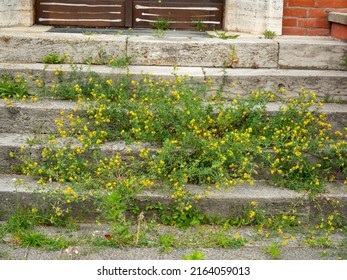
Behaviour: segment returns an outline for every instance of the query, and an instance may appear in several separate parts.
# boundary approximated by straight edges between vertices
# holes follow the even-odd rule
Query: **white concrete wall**
[[[278,35],[282,34],[283,1],[284,0],[226,0],[225,12],[224,27],[225,30],[251,33],[258,34],[262,34],[266,30],[275,31]]]
[[[34,0],[0,0],[0,27],[19,26],[29,26],[33,25],[34,19],[33,4]]]
[[[225,0],[226,2],[224,21],[224,29],[226,30],[260,34],[267,30],[275,31],[279,36],[282,32],[283,0]],[[34,0],[0,0],[0,27],[17,26],[31,26],[34,22]]]

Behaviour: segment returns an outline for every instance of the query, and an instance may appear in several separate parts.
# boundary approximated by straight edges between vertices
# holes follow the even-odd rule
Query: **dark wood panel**
[[[196,29],[196,25],[193,20],[202,20],[208,29],[220,28],[222,27],[223,9],[223,4],[209,3],[193,3],[193,1],[188,1],[183,4],[176,1],[165,1],[160,4],[156,1],[151,1],[134,1],[133,14],[133,23],[134,27],[146,28],[151,27],[151,23],[156,21],[159,18],[164,18],[170,20],[170,28],[177,29],[188,29],[192,30]]]
[[[101,1],[93,0],[36,0],[36,23],[39,24],[50,25],[85,26],[91,27],[124,26],[125,22],[125,0],[99,0]]]
[[[111,19],[109,20],[116,19],[120,19],[124,22],[124,13],[117,14],[103,13],[83,13],[85,12],[78,13],[67,13],[47,12],[43,12],[42,14],[42,18],[47,19]]]
[[[211,4],[224,4],[224,1],[226,0],[162,0],[161,3],[161,4],[165,4],[164,5],[169,3],[172,4],[179,3],[180,5],[195,4],[200,4],[204,3]],[[151,3],[155,3],[158,4],[158,0],[141,0],[141,2]]]

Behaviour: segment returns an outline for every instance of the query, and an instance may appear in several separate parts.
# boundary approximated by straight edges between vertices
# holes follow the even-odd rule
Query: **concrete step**
[[[26,133],[32,133],[41,134],[52,133],[58,129],[54,121],[55,120],[60,118],[60,113],[63,109],[66,115],[73,113],[75,108],[79,108],[76,102],[57,100],[42,100],[35,102],[25,102],[17,101],[8,106],[4,100],[0,100],[0,133],[15,133],[19,134]],[[322,107],[316,108],[321,112],[325,113],[327,117],[327,121],[331,123],[334,129],[338,129],[340,130],[347,126],[347,107],[345,104],[325,103]],[[267,106],[267,110],[270,115],[276,113],[282,105],[279,103],[269,103]],[[79,115],[85,114],[85,110],[78,110]]]
[[[0,245],[1,259],[14,260],[104,260],[136,260],[182,260],[183,256],[190,255],[193,251],[197,251],[204,255],[205,259],[210,261],[207,265],[211,265],[211,260],[215,260],[216,265],[220,265],[223,259],[227,266],[230,260],[267,260],[275,259],[288,260],[313,260],[337,260],[345,255],[345,247],[341,244],[346,237],[343,233],[330,234],[331,245],[327,248],[322,248],[318,246],[310,246],[304,241],[311,237],[307,232],[295,233],[294,237],[285,239],[288,235],[279,236],[275,232],[264,239],[263,234],[258,233],[257,227],[247,226],[224,229],[220,226],[203,226],[190,228],[182,230],[176,227],[152,224],[148,221],[151,229],[146,228],[148,222],[144,221],[142,231],[146,237],[147,245],[140,244],[118,248],[110,243],[108,247],[105,236],[113,229],[107,224],[97,225],[93,223],[77,223],[75,229],[56,227],[48,227],[38,226],[34,230],[57,240],[61,238],[74,241],[77,245],[57,250],[45,250],[41,248],[27,247],[19,247],[13,244],[12,235],[7,235]],[[246,242],[241,248],[223,248],[210,242],[218,237],[218,233],[225,238],[239,236]],[[160,236],[174,236],[177,242],[168,245],[165,251],[160,240]],[[279,256],[274,256],[267,252],[269,247],[273,246],[278,243]],[[339,261],[341,269],[332,271],[337,277],[344,272],[343,261]],[[309,271],[315,271],[316,263]],[[9,270],[8,275],[13,275],[13,270]],[[97,246],[97,242],[106,244]],[[322,238],[318,234],[315,239]],[[157,268],[160,262],[155,262]],[[286,240],[286,245],[281,244]],[[267,279],[277,279],[273,277]],[[76,263],[73,268],[76,269]]]
[[[282,188],[278,188],[270,185],[265,181],[256,181],[252,186],[245,183],[228,190],[222,188],[219,190],[211,189],[207,198],[205,195],[206,187],[195,185],[188,185],[187,188],[194,194],[203,196],[197,204],[199,211],[209,217],[225,219],[240,216],[243,210],[250,206],[251,202],[257,202],[257,209],[266,211],[267,216],[289,213],[291,209],[295,208],[302,223],[307,223],[314,222],[320,219],[321,215],[331,214],[332,204],[342,216],[346,220],[347,208],[347,186],[339,182],[328,184],[326,193],[316,197],[314,202],[310,200],[306,193],[300,193]],[[36,184],[36,180],[31,177],[12,175],[0,175],[0,213],[2,213],[1,219],[4,220],[20,206],[22,207],[26,206],[43,209],[49,208],[58,197],[51,194],[57,190],[66,188],[66,186],[58,183],[49,183],[43,188]],[[140,211],[144,211],[148,215],[153,215],[157,210],[145,211],[147,205],[155,205],[160,201],[164,206],[173,203],[170,192],[161,188],[151,190],[146,190],[135,197],[135,205],[139,207]],[[93,197],[81,204],[69,204],[73,209],[72,214],[82,219],[94,219],[98,216],[98,212],[93,202]],[[324,207],[317,208],[317,203],[321,203]],[[335,206],[336,201],[340,202]],[[19,179],[21,183],[18,184]]]
[[[206,35],[198,36],[194,35],[185,37],[172,35],[159,38],[147,35],[91,35],[59,33],[47,33],[49,28],[33,27],[26,30],[13,28],[4,28],[0,30],[0,62],[14,62],[29,63],[42,62],[43,57],[55,52],[62,56],[66,52],[75,63],[85,63],[86,59],[93,60],[105,57],[132,57],[132,65],[184,66],[221,67],[226,64],[230,65],[232,59],[236,59],[232,66],[240,68],[250,68],[254,67],[265,68],[319,69],[341,70],[340,60],[347,50],[347,43],[330,39],[312,38],[293,39],[289,37],[281,36],[274,40],[263,39],[256,36],[242,35],[235,39],[225,40],[217,38],[210,38]]]
[[[282,69],[232,69],[201,67],[183,67],[175,68],[168,66],[130,66],[127,68],[114,68],[106,66],[94,65],[89,66],[85,65],[46,65],[38,63],[0,63],[0,76],[7,75],[12,77],[20,75],[26,78],[28,82],[35,88],[36,84],[34,80],[38,79],[42,80],[49,86],[56,77],[55,73],[58,69],[66,78],[77,72],[79,77],[89,78],[90,74],[94,73],[103,78],[110,78],[115,80],[130,74],[131,78],[135,80],[139,80],[143,79],[144,75],[150,75],[155,79],[160,79],[168,80],[173,79],[175,75],[182,76],[187,75],[190,83],[201,83],[209,78],[213,83],[210,92],[212,94],[219,88],[224,81],[223,91],[225,99],[232,99],[238,94],[245,94],[258,89],[275,91],[279,88],[287,88],[287,97],[293,97],[296,93],[300,92],[302,87],[308,90],[314,91],[319,99],[326,100],[333,100],[347,103],[347,71],[323,70],[304,70]]]
[[[42,150],[47,144],[47,135],[41,134],[27,134],[5,133],[0,133],[0,172],[5,173],[12,173],[21,163],[18,157],[21,153],[21,147],[29,148],[28,139],[36,139],[34,140],[41,144],[36,144],[30,147],[30,154],[34,157],[40,158]],[[120,141],[111,141],[101,145],[100,150],[104,155],[106,157],[110,157],[113,155],[120,154],[123,159],[128,159],[131,157],[135,157],[139,159],[140,149],[150,149],[151,153],[155,153],[159,148],[148,143],[134,144],[127,144],[123,141],[119,140]],[[57,146],[62,147],[67,144],[67,139],[58,138]],[[72,145],[76,146],[80,146],[80,143],[76,140]],[[15,156],[11,156],[12,152]]]

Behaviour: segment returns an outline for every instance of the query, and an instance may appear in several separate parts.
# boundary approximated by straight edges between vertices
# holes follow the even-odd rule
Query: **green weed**
[[[263,32],[263,34],[266,40],[267,39],[273,39],[277,36],[276,32],[269,30],[267,30]]]
[[[341,62],[340,63],[342,67],[346,70],[347,68],[347,55],[345,55],[341,58]]]
[[[182,258],[182,260],[205,260],[205,255],[202,253],[198,251],[192,251],[191,253],[187,255],[183,255]]]
[[[272,244],[265,248],[265,253],[269,254],[270,255],[272,259],[280,259],[281,253],[281,251],[278,244],[274,243],[272,243]]]
[[[42,60],[43,63],[48,64],[61,64],[65,62],[68,57],[68,54],[63,54],[65,55],[61,56],[55,52],[52,52],[54,53],[45,56]]]
[[[194,24],[197,31],[202,32],[206,30],[207,28],[207,27],[204,22],[200,19],[196,18],[193,18],[193,24]]]
[[[227,32],[219,32],[216,30],[214,30],[214,33],[208,33],[208,36],[212,38],[217,38],[225,40],[230,39],[235,39],[239,37],[241,35],[236,34],[230,35],[227,34]]]
[[[74,242],[66,240],[63,236],[53,237],[55,238],[44,236],[46,235],[40,232],[25,231],[23,232],[17,233],[14,238],[19,245],[23,247],[27,247],[42,248],[48,250],[61,250],[68,247],[69,246],[74,245]]]
[[[30,95],[29,92],[29,87],[27,83],[26,79],[18,75],[13,79],[12,79],[8,76],[5,75],[0,78],[0,98],[3,99],[12,99],[25,101],[28,96]]]
[[[151,26],[157,30],[159,30],[164,31],[169,29],[170,23],[168,19],[162,18],[158,18],[155,22],[151,23]]]
[[[159,244],[161,248],[161,252],[169,253],[170,252],[172,247],[174,247],[176,242],[177,242],[175,237],[173,235],[165,234],[160,236],[160,242]]]

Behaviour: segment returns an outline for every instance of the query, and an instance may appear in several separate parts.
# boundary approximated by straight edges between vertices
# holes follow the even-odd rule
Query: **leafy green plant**
[[[127,185],[123,183],[118,185],[116,190],[112,191],[109,195],[103,196],[102,208],[103,212],[103,216],[111,227],[111,233],[114,235],[110,238],[115,238],[116,242],[120,245],[127,244],[130,240],[131,234],[127,220],[126,221],[125,211],[127,211],[134,195],[134,193]]]
[[[167,253],[171,251],[171,249],[175,244],[177,242],[174,236],[169,234],[164,234],[160,236],[160,242],[161,252],[165,252]]]
[[[228,237],[226,236],[220,235],[219,237],[218,235],[217,241],[218,245],[226,249],[236,249],[240,248],[244,246],[246,242],[243,238]]]
[[[29,247],[42,248],[48,250],[61,250],[68,247],[69,246],[74,244],[74,242],[66,240],[65,237],[61,236],[53,237],[48,237],[44,234],[40,232],[26,231],[16,234],[14,238],[16,239],[20,246],[25,247]]]
[[[198,31],[202,32],[206,30],[207,28],[206,24],[200,19],[196,18],[193,18],[193,23],[195,26],[195,27],[197,30]]]
[[[219,32],[216,30],[214,30],[214,33],[208,33],[208,36],[212,38],[217,38],[225,40],[230,39],[235,39],[239,37],[241,35],[236,34],[228,35],[227,32]]]
[[[263,36],[267,39],[273,39],[277,36],[276,32],[269,30],[267,30],[263,32]]]
[[[164,31],[169,29],[170,23],[168,19],[162,18],[158,18],[155,22],[151,23],[151,26],[156,29],[159,30],[160,30]]]
[[[192,251],[191,253],[187,255],[183,255],[182,258],[182,260],[205,260],[205,256],[202,252],[196,251]]]
[[[343,68],[347,70],[347,55],[344,55],[341,59],[340,65],[341,64]]]
[[[225,65],[231,67],[231,68],[235,68],[239,62],[239,58],[238,58],[235,46],[230,46],[230,50],[227,55],[227,57],[229,61],[225,63]]]
[[[53,54],[49,54],[45,56],[42,60],[43,63],[48,64],[61,64],[65,62],[68,56],[68,54],[63,54],[65,55],[61,56],[55,52],[51,53]]]
[[[132,59],[131,57],[126,55],[122,56],[115,57],[108,53],[103,49],[101,49],[97,54],[96,56],[85,59],[84,62],[88,64],[105,65],[111,66],[112,67],[121,68],[126,67],[130,64]]]
[[[0,78],[0,98],[4,99],[8,99],[10,98],[18,100],[25,100],[29,95],[29,87],[27,83],[26,79],[18,75],[13,79],[12,79],[8,76],[5,75]]]
[[[278,244],[274,243],[271,243],[270,245],[265,248],[265,253],[269,254],[272,258],[273,259],[277,259],[275,260],[279,259],[281,255],[281,251]]]
[[[173,204],[166,207],[163,207],[159,201],[156,206],[147,206],[147,210],[156,209],[161,217],[161,222],[166,225],[174,225],[184,229],[190,226],[198,226],[204,220],[204,215],[199,212],[195,207],[193,207],[189,201],[177,200]]]
[[[132,58],[132,57],[125,55],[126,56],[121,56],[116,58],[112,58],[108,61],[108,65],[112,67],[118,68],[122,68],[126,67],[130,65],[133,59]]]

